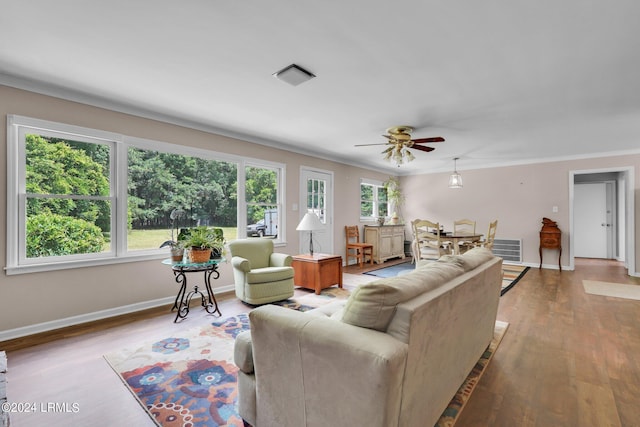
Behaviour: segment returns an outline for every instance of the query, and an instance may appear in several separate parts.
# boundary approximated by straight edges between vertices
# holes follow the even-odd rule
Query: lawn
[[[171,239],[171,234],[169,230],[163,229],[158,229],[154,230],[133,230],[128,233],[128,250],[136,250],[158,248],[163,242]],[[234,240],[237,238],[237,228],[233,227],[221,227],[223,230],[224,236],[227,241]]]

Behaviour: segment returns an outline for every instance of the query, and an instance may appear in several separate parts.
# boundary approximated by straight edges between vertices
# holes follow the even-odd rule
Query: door
[[[613,225],[612,220],[612,183],[596,182],[576,184],[574,188],[574,242],[575,248],[574,253],[576,257],[599,258],[612,258]]]
[[[313,243],[314,253],[322,253],[333,254],[333,172],[304,168],[301,169],[301,181],[300,186],[301,190],[300,199],[300,220],[308,212],[313,212],[317,214],[322,224],[322,229],[313,232]],[[312,233],[306,232],[302,232],[300,236],[300,253],[309,253],[309,240]]]

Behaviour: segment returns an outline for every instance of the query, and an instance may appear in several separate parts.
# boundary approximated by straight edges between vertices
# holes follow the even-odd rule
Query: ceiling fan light
[[[408,162],[413,161],[415,158],[411,152],[409,150],[405,150],[406,157]]]

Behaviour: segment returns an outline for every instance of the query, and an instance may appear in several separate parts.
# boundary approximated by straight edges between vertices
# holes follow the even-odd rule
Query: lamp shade
[[[457,171],[450,175],[449,182],[449,188],[461,188],[463,187],[462,182],[462,177]]]
[[[296,228],[297,231],[313,231],[322,229],[323,225],[318,217],[315,213],[308,212],[304,216]]]
[[[461,188],[463,187],[462,183],[462,179],[461,175],[457,172],[457,160],[460,158],[454,158],[454,172],[450,175],[449,182],[449,188],[455,188],[453,189]]]

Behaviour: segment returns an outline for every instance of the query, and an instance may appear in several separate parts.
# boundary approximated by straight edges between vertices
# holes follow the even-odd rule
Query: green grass
[[[156,230],[133,230],[128,233],[128,249],[131,250],[154,249],[159,247],[163,242],[171,239],[171,234],[169,230],[163,229]],[[224,236],[227,241],[234,240],[237,238],[237,228],[233,227],[221,227],[223,230]]]

